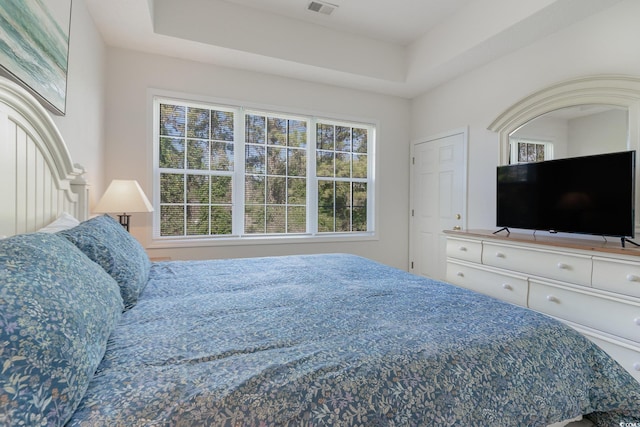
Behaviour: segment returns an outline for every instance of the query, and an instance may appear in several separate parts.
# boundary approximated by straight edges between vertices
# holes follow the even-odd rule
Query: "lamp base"
[[[129,228],[130,218],[132,216],[125,213],[123,214],[118,215],[120,224],[124,227],[127,232],[129,232]]]

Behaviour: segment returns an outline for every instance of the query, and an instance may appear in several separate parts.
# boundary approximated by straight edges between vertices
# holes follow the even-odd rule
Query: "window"
[[[278,233],[306,233],[307,191],[307,122],[303,120],[293,120],[255,113],[245,115],[245,176],[244,181],[245,189],[244,228],[245,234]]]
[[[202,104],[158,97],[154,99],[154,201],[156,209],[154,216],[154,239],[232,238],[343,235],[360,235],[373,232],[373,149],[376,128],[369,124],[345,122],[234,107]]]
[[[367,231],[367,157],[368,133],[366,129],[348,126],[341,126],[324,123],[316,123],[316,175],[318,179],[318,230],[322,232],[340,232]]]
[[[160,190],[159,221],[159,235],[164,236],[183,236],[228,235],[232,234],[232,190],[234,163],[234,112],[181,105],[161,103],[158,110],[159,131],[158,136],[158,182]]]
[[[518,138],[510,138],[510,164],[535,162],[553,159],[553,144],[549,142],[529,140]]]

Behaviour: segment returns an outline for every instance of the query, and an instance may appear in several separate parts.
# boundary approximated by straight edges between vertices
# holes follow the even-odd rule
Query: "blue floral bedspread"
[[[443,283],[421,278],[356,256],[333,254],[249,259],[154,263],[147,287],[135,307],[124,313],[85,397],[68,425],[81,426],[540,426],[585,414],[620,422],[640,413],[640,384],[594,345],[571,329],[543,315]]]

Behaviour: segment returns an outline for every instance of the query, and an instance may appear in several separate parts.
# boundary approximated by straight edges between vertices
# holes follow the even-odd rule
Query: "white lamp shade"
[[[95,212],[104,213],[125,213],[148,212],[152,212],[154,209],[136,180],[113,180],[94,209]]]

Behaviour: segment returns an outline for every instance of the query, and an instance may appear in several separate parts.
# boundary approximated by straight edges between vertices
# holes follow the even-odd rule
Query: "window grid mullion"
[[[264,184],[263,205],[264,213],[262,233],[266,233],[267,229],[267,205],[269,189],[269,179],[267,174],[268,170],[268,153],[269,149],[268,138],[268,123],[269,117],[265,115],[264,133],[265,137],[264,146],[264,156],[263,160],[264,164],[264,171],[262,175],[264,180]]]
[[[318,199],[317,195],[318,191],[318,179],[316,175],[316,170],[317,130],[317,120],[313,119],[308,122],[307,137],[308,141],[307,146],[307,216],[307,230],[312,235],[316,235],[318,232],[317,221],[318,223]]]
[[[185,156],[184,160],[183,181],[183,236],[188,236],[187,229],[188,225],[187,196],[187,178],[188,172],[187,172],[189,153],[189,147],[187,135],[188,135],[188,121],[186,118],[186,112],[189,109],[185,108],[185,123],[184,144],[184,148]]]
[[[290,120],[286,120],[286,125],[285,144],[283,148],[285,155],[285,176],[284,178],[285,182],[284,193],[285,201],[284,209],[285,217],[285,226],[284,230],[285,234],[288,233],[290,228],[289,223],[289,185],[289,146],[290,124]]]
[[[233,235],[240,236],[244,235],[245,221],[245,173],[246,169],[245,165],[246,137],[246,123],[245,119],[246,115],[246,111],[242,108],[238,108],[234,117],[234,145],[235,149],[234,156],[235,163],[234,168],[232,195],[232,219]]]
[[[213,213],[212,187],[212,179],[213,175],[211,169],[211,160],[210,162],[211,157],[209,157],[209,170],[207,190],[208,194],[207,193],[208,207],[208,224],[207,229],[208,235],[212,235],[212,223],[214,222]],[[211,156],[211,143],[210,145],[209,156]]]

